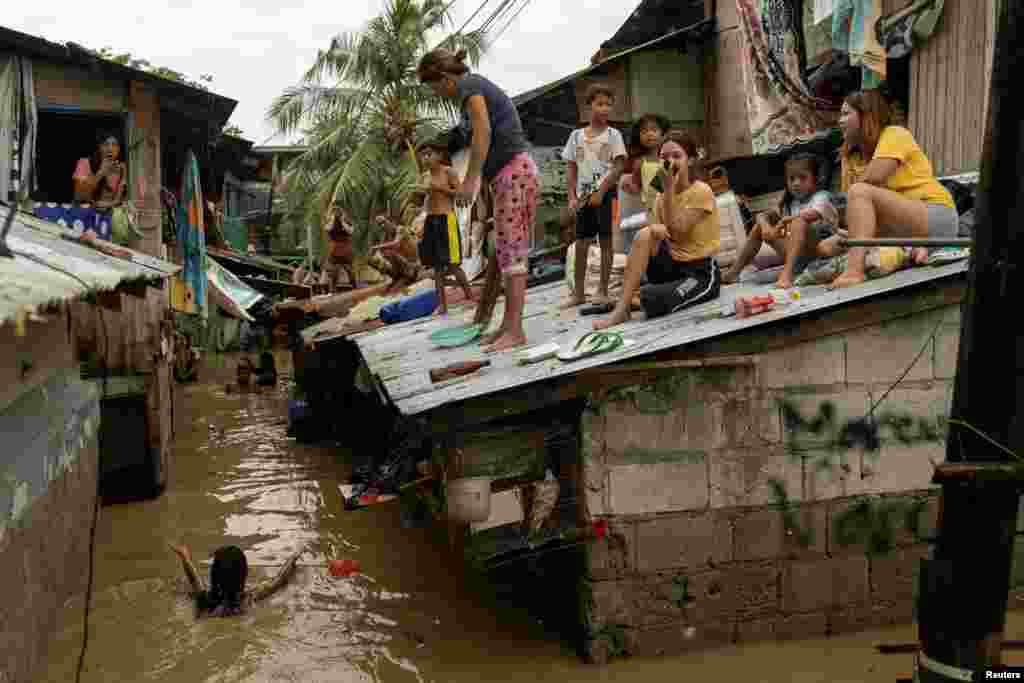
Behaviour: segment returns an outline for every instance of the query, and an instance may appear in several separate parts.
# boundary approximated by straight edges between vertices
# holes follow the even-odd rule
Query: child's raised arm
[[[289,558],[289,559],[281,568],[278,573],[273,579],[261,583],[252,591],[252,599],[256,602],[265,599],[284,586],[290,578],[295,568],[298,559],[306,552],[306,548],[303,548]]]
[[[168,544],[171,549],[178,555],[181,560],[183,569],[194,593],[200,593],[205,592],[206,588],[202,579],[195,567],[193,563],[190,551],[188,547],[184,545],[176,546]]]

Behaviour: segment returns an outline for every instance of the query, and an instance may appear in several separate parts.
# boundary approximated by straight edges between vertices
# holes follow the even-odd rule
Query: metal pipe
[[[973,245],[973,238],[889,238],[857,239],[841,238],[840,244],[845,247],[899,246],[904,247],[945,247],[949,246],[968,247]]]

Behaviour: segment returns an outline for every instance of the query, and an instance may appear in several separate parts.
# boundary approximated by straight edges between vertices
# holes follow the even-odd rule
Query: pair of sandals
[[[564,362],[569,362],[617,350],[625,344],[625,340],[620,332],[594,331],[581,336],[571,347],[561,350],[557,353],[557,357]]]

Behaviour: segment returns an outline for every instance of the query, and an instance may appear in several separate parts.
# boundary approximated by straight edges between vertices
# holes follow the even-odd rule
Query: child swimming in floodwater
[[[298,558],[306,552],[305,548],[291,556],[274,578],[260,583],[251,591],[245,589],[248,567],[246,558],[242,550],[236,546],[224,546],[215,551],[210,571],[210,588],[206,587],[192,560],[191,552],[186,545],[175,546],[170,546],[181,560],[183,569],[191,587],[191,596],[195,601],[199,616],[227,617],[240,614],[253,604],[266,598],[285,585],[294,571]]]

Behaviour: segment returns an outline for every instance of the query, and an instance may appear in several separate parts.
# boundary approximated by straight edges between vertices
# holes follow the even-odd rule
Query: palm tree
[[[355,249],[364,254],[376,230],[373,217],[386,212],[398,220],[417,176],[414,146],[454,121],[454,108],[439,101],[420,85],[415,73],[421,56],[434,47],[428,41],[451,26],[448,0],[387,0],[382,13],[368,22],[361,32],[338,35],[321,51],[299,85],[286,89],[271,105],[268,116],[282,134],[303,133],[309,150],[291,163],[286,193],[291,212],[319,226],[334,206],[346,208],[356,226]],[[483,31],[451,34],[440,43],[446,47],[466,49],[471,65],[478,63],[485,46]]]

